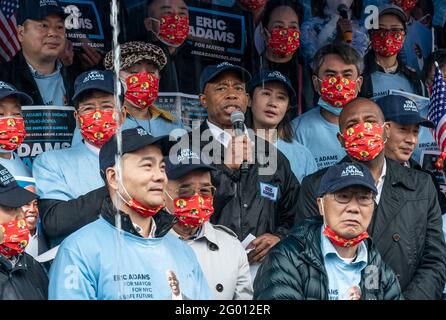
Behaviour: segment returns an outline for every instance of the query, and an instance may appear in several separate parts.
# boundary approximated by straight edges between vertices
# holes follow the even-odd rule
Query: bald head
[[[374,102],[368,99],[364,98],[356,98],[346,105],[344,106],[339,118],[339,122],[340,132],[343,132],[345,129],[362,122],[367,122],[383,124],[385,120],[385,118],[379,106]]]

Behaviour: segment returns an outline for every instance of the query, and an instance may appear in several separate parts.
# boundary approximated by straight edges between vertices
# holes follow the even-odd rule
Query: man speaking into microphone
[[[272,145],[247,130],[243,123],[243,115],[246,111],[249,100],[245,83],[251,79],[250,73],[241,67],[227,62],[218,64],[205,67],[200,78],[200,102],[207,111],[208,117],[199,128],[194,129],[186,139],[181,139],[180,143],[189,143],[200,146],[200,150],[194,150],[197,154],[204,153],[211,160],[211,164],[217,169],[212,175],[212,183],[216,188],[214,199],[215,214],[211,218],[212,223],[226,226],[236,233],[241,242],[247,237],[256,237],[250,244],[251,251],[248,256],[250,263],[262,261],[269,250],[286,235],[292,226],[296,210],[296,203],[300,184],[292,172],[288,159]]]

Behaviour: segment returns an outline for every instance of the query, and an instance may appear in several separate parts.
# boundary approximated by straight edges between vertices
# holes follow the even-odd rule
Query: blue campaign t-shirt
[[[193,250],[188,244],[169,233],[159,238],[147,238],[139,237],[128,232],[121,232],[101,217],[97,220],[80,229],[64,240],[51,267],[49,275],[49,300],[168,300],[172,299],[171,283],[167,279],[167,271],[171,277],[174,273],[183,300],[209,300],[212,296],[206,280]]]
[[[9,155],[11,155],[11,159],[8,159],[0,158],[0,164],[2,165],[15,177],[21,176],[26,177],[32,177],[30,169],[25,165],[15,152],[10,152]]]
[[[280,139],[276,142],[276,147],[286,156],[290,163],[291,169],[299,181],[301,183],[304,177],[317,171],[317,166],[312,154],[309,149],[294,139],[290,142],[286,142]]]
[[[394,74],[376,71],[371,74],[371,78],[373,87],[373,100],[377,99],[388,94],[388,90],[392,89],[397,90],[404,91],[410,93],[415,93],[414,89],[409,81],[405,76],[405,75],[400,72]]]
[[[37,156],[33,164],[33,175],[36,181],[37,193],[41,199],[50,199],[66,201],[76,198],[100,187],[104,186],[104,182],[100,175],[99,162],[99,156],[87,147],[83,142],[70,148],[50,151],[45,152]]]
[[[351,300],[352,294],[357,294],[361,295],[360,288],[361,276],[362,270],[368,265],[368,257],[367,248],[363,240],[358,246],[356,258],[350,262],[340,256],[331,242],[323,233],[323,228],[321,228],[321,248],[325,267],[328,278],[328,294],[329,300]]]
[[[423,24],[416,20],[412,19],[412,22],[407,25],[406,35],[403,47],[399,55],[402,61],[408,66],[414,69],[420,76],[423,70],[424,60],[428,58],[432,51],[432,34],[431,30],[424,26]],[[417,56],[417,52],[415,49],[416,46],[419,50],[420,56]]]
[[[63,106],[67,104],[66,97],[66,91],[63,80],[61,72],[62,65],[59,63],[55,72],[49,75],[45,75],[39,74],[31,65],[30,68],[31,72],[39,90],[41,96],[45,105]]]
[[[337,132],[339,132],[339,125],[328,122],[321,114],[321,107],[315,107],[293,120],[291,124],[297,141],[309,149],[313,156],[318,170],[331,166],[337,163],[346,156],[346,153],[340,144],[337,138]]]

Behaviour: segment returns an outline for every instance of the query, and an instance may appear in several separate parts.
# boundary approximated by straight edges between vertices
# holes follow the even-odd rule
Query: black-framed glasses
[[[210,196],[214,196],[216,189],[214,186],[210,185],[211,186],[204,186],[197,189],[189,187],[181,187],[176,190],[176,193],[180,198],[185,197],[190,197],[198,193],[198,194],[203,195]]]
[[[371,192],[365,192],[361,191],[357,192],[354,192],[350,190],[343,190],[333,193],[334,198],[338,203],[343,204],[347,204],[352,200],[354,196],[360,205],[364,206],[368,206],[374,203],[375,197],[375,195]]]

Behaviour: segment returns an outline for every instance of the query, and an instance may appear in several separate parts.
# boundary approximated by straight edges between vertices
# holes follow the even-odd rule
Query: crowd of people
[[[263,299],[380,300],[446,300],[446,193],[444,136],[441,119],[446,112],[446,5],[433,0],[244,0],[222,1],[248,19],[242,63],[195,55],[190,38],[191,0],[141,0],[144,18],[130,22],[144,30],[143,35],[126,35],[118,50],[104,52],[87,44],[77,49],[67,37],[67,8],[58,0],[19,0],[15,18],[20,49],[14,57],[0,65],[0,299],[15,300],[121,299],[126,300],[259,300]],[[56,109],[64,111],[70,140],[67,147],[36,151],[31,162],[25,162],[18,151],[25,144],[39,142],[33,127]],[[206,117],[192,126],[183,121],[184,97],[195,96]],[[160,104],[161,93],[179,93],[176,113]],[[121,2],[123,22],[130,23],[127,9]],[[213,8],[223,4],[218,1],[202,1]],[[203,19],[199,22],[220,25],[217,20]]]

